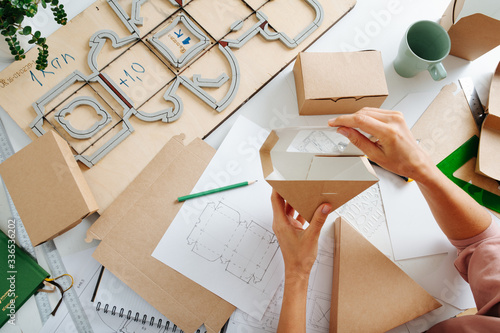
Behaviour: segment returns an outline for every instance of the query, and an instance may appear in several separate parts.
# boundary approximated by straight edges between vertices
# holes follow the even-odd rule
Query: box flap
[[[264,175],[267,182],[307,220],[311,219],[315,210],[321,203],[328,202],[336,209],[378,181],[375,173],[361,150],[356,147],[346,138],[336,132],[336,128],[326,127],[295,127],[273,130],[260,150]]]
[[[335,241],[332,298],[330,318],[330,332],[385,332],[441,306],[438,302],[404,272],[343,219],[339,217],[334,224],[334,237]],[[358,315],[363,312],[363,316]]]
[[[0,164],[0,172],[7,187],[32,243],[36,246],[57,236],[74,227],[85,217],[98,209],[97,205],[88,186],[85,181],[68,145],[56,132],[50,131],[27,146]]]
[[[302,54],[300,58],[302,69],[302,73],[305,99],[322,99],[329,98],[336,100],[340,98],[353,97],[360,98],[364,96],[387,96],[388,92],[381,55],[380,51],[362,51],[358,52],[316,53],[307,52]],[[328,76],[323,74],[328,72]]]
[[[452,0],[441,19],[440,24],[447,30],[451,40],[451,49],[450,54],[471,61],[488,52],[500,44],[500,21],[480,13],[476,13],[462,18],[457,21],[459,15],[465,4],[465,0]]]
[[[215,153],[214,149],[200,139],[195,139],[185,147],[183,143],[183,136],[174,136],[157,155],[103,214],[89,230],[88,239],[97,238],[102,240],[94,254],[95,258],[120,279],[185,332],[194,332],[204,323],[208,332],[218,332],[235,308],[224,300],[152,257],[151,254],[182,205],[176,201],[176,193],[189,193]]]
[[[489,99],[488,114],[482,125],[478,155],[477,168],[480,173],[497,180],[500,180],[500,155],[499,151],[500,143],[500,63],[499,63],[493,76],[490,90]]]

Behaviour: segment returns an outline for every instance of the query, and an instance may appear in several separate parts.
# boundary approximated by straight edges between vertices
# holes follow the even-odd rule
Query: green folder
[[[44,279],[49,277],[49,274],[28,254],[22,249],[15,244],[15,229],[9,229],[9,234],[12,238],[0,231],[0,306],[1,310],[0,321],[0,328],[7,322],[14,325],[17,320],[16,312],[38,289],[42,288]]]

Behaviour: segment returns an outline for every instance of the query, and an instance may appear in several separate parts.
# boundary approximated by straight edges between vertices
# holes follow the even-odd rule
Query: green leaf
[[[22,32],[23,35],[27,35],[31,34],[32,28],[30,26],[26,26],[26,28],[25,26]]]
[[[41,32],[40,31],[36,31],[34,34],[34,37],[37,39],[39,39],[41,35]]]

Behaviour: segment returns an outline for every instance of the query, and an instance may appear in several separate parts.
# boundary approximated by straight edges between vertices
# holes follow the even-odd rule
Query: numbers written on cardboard
[[[125,69],[123,70],[124,76],[119,79],[120,80],[119,84],[128,87],[133,84],[133,83],[138,81],[142,82],[141,76],[145,73],[145,68],[140,64],[135,62],[131,64],[130,68]]]

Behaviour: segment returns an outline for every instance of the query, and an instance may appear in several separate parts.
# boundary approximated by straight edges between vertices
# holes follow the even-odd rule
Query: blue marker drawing
[[[191,38],[189,37],[186,38],[186,39],[182,41],[182,44],[187,45],[185,44],[189,44]]]
[[[180,28],[178,33],[174,31],[174,33],[177,37],[178,38],[179,38],[184,35],[183,34],[181,31],[181,30]]]

